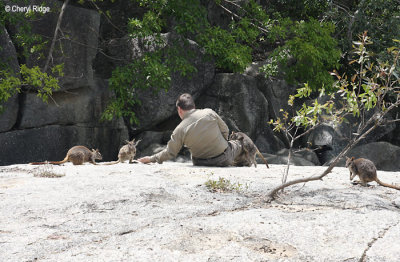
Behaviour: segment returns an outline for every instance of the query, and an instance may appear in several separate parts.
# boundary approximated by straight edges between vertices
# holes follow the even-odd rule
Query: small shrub
[[[232,192],[232,191],[241,192],[245,190],[243,189],[248,189],[248,185],[246,184],[244,185],[238,182],[237,183],[233,183],[229,180],[222,177],[218,177],[220,178],[218,180],[214,180],[210,179],[205,182],[205,186],[212,192],[217,192],[221,193]]]

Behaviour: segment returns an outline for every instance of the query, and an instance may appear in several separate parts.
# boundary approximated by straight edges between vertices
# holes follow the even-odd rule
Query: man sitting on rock
[[[162,151],[156,154],[138,159],[142,163],[156,162],[161,163],[165,161],[176,157],[184,144],[191,152],[192,158],[193,165],[206,166],[226,166],[233,165],[234,160],[241,152],[242,148],[238,141],[227,141],[229,133],[228,127],[218,114],[211,109],[195,109],[195,102],[190,94],[185,93],[180,96],[176,103],[177,110],[179,115],[182,120],[180,124],[174,130],[168,143],[166,148]]]

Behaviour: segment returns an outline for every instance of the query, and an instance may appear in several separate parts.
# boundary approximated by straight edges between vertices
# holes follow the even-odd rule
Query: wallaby
[[[356,175],[358,175],[360,179],[361,185],[366,186],[368,182],[376,181],[378,184],[383,186],[388,187],[395,189],[400,190],[400,187],[397,187],[393,185],[385,183],[379,180],[377,176],[376,168],[373,162],[367,159],[361,158],[355,159],[354,157],[350,158],[346,157],[346,165],[345,165],[350,171],[350,180],[353,180]]]
[[[133,163],[134,162],[134,158],[136,154],[136,147],[141,140],[138,140],[135,144],[135,139],[131,140],[133,141],[126,141],[127,144],[121,147],[120,151],[119,149],[118,160],[116,161],[103,164],[106,165],[111,165],[116,164],[121,162],[122,163],[127,160],[129,160],[129,163]]]
[[[73,163],[75,165],[81,165],[86,162],[89,162],[95,165],[96,165],[95,159],[100,160],[102,159],[102,155],[100,153],[98,149],[90,151],[89,149],[84,146],[75,146],[70,149],[69,149],[65,158],[61,161],[53,161],[37,162],[33,162],[29,164],[34,165],[51,164],[55,164],[57,165],[65,163],[69,161]]]
[[[269,167],[267,162],[254,143],[245,133],[241,132],[236,132],[232,131],[232,132],[229,139],[232,140],[239,140],[242,146],[242,151],[240,155],[235,159],[234,164],[234,165],[239,166],[248,166],[250,167],[253,163],[256,168],[257,164],[255,159],[257,153],[266,165],[268,169]]]

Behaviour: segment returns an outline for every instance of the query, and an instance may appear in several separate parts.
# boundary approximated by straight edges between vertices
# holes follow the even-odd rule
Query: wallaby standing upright
[[[90,151],[89,149],[84,146],[75,146],[70,149],[69,149],[65,158],[61,161],[53,161],[37,162],[33,162],[29,164],[34,165],[51,164],[55,164],[57,165],[65,163],[69,161],[73,163],[75,165],[81,165],[86,162],[89,162],[95,165],[96,165],[95,159],[100,160],[102,159],[102,155],[100,153],[98,149]]]
[[[111,165],[126,161],[127,160],[129,160],[129,163],[133,163],[135,155],[136,155],[136,147],[141,140],[138,140],[135,144],[135,139],[131,140],[133,141],[126,141],[127,144],[121,147],[120,151],[119,149],[118,160],[116,161],[103,164],[106,165]]]
[[[395,189],[400,190],[400,187],[397,187],[393,185],[385,183],[379,180],[377,176],[376,168],[373,162],[367,159],[361,158],[355,159],[354,157],[350,158],[346,157],[346,165],[345,165],[350,171],[350,180],[353,180],[356,175],[358,175],[360,179],[361,185],[366,186],[368,182],[376,181],[378,184],[383,186],[388,187]]]
[[[232,140],[237,140],[241,142],[242,148],[242,153],[235,160],[234,164],[238,166],[248,166],[250,167],[253,163],[256,168],[257,164],[255,158],[257,153],[259,155],[262,160],[263,158],[263,160],[266,165],[268,169],[269,167],[267,162],[254,143],[245,133],[241,132],[236,132],[232,131],[232,132],[229,139]]]

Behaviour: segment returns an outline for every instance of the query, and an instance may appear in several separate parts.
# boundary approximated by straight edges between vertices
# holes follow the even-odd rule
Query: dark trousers
[[[234,161],[239,154],[240,156],[241,150],[242,152],[242,147],[239,141],[235,140],[231,141],[228,141],[228,146],[227,148],[222,154],[212,158],[206,159],[201,159],[192,157],[192,159],[193,165],[198,166],[213,166],[222,167],[229,166],[233,165]]]

